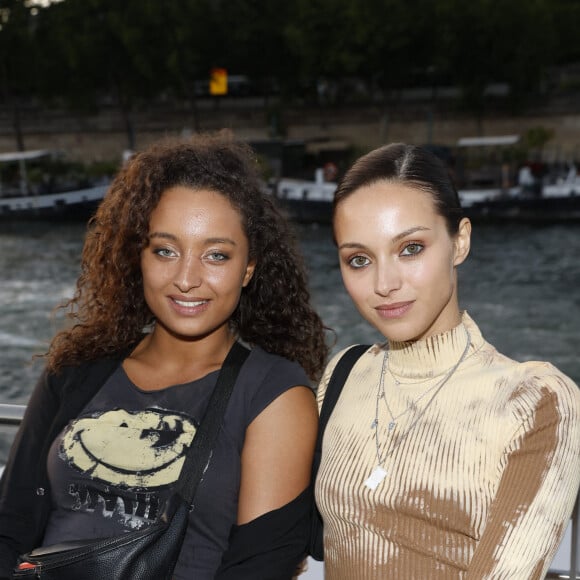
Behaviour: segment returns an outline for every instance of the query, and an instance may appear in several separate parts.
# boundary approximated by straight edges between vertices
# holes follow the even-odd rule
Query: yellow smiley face
[[[72,423],[64,434],[61,446],[61,454],[64,460],[78,470],[107,483],[131,487],[150,488],[164,486],[177,480],[184,461],[186,452],[195,435],[196,429],[192,421],[185,417],[160,410],[149,410],[132,413],[122,410],[113,410],[94,417],[82,418]]]

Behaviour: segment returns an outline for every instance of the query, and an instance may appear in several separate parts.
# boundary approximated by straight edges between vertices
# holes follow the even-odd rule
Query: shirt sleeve
[[[246,416],[248,425],[271,403],[278,397],[291,388],[298,386],[309,386],[310,382],[305,372],[299,364],[279,356],[265,353],[259,349],[253,349],[253,355],[249,360],[252,364],[247,369],[253,376],[254,387],[247,390],[247,409]]]
[[[50,378],[45,371],[41,376],[28,403],[23,420],[15,437],[6,466],[0,481],[0,575],[10,576],[18,555],[33,548],[39,540],[39,524],[45,507],[48,490],[39,487],[39,467],[48,434],[59,405],[59,399],[51,386]]]
[[[575,501],[580,483],[580,390],[571,380],[556,371],[550,376],[528,378],[514,401],[514,408],[524,419],[504,453],[505,467],[496,495],[492,504],[487,524],[473,556],[466,578],[470,580],[494,579],[529,580],[544,578],[551,561],[565,532]]]
[[[289,580],[297,574],[300,564],[306,556],[307,542],[309,532],[311,491],[309,487],[292,501],[278,509],[267,513],[246,524],[233,527],[230,537],[229,546],[223,557],[222,563],[215,576],[215,580],[285,580]]]

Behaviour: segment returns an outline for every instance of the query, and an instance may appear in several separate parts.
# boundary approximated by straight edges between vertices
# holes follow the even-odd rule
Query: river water
[[[580,227],[576,225],[535,227],[522,225],[474,225],[471,256],[460,268],[460,303],[477,321],[487,339],[505,354],[517,360],[549,360],[580,384],[580,358],[578,350],[580,331]],[[0,403],[26,403],[40,370],[42,361],[30,362],[33,355],[44,351],[50,338],[61,323],[52,315],[53,307],[73,293],[85,226],[77,223],[22,223],[0,224]],[[343,289],[329,226],[298,226],[298,233],[310,275],[313,300],[327,325],[336,330],[337,338],[333,351],[354,342],[371,342],[379,338],[360,317]],[[0,464],[4,462],[14,429],[0,426]]]

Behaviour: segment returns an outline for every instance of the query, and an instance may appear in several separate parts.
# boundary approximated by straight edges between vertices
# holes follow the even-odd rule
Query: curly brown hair
[[[258,164],[251,148],[226,133],[197,135],[187,140],[176,139],[164,140],[137,154],[119,171],[93,218],[89,222],[81,262],[81,270],[74,297],[61,307],[67,309],[75,324],[54,336],[47,354],[49,370],[56,371],[63,366],[116,354],[135,345],[143,337],[143,329],[153,322],[153,316],[144,298],[140,262],[141,253],[148,242],[149,220],[164,191],[175,186],[214,190],[225,196],[240,213],[249,243],[250,258],[256,260],[256,268],[250,283],[243,290],[239,304],[230,322],[242,340],[300,363],[313,381],[319,378],[328,354],[323,322],[311,306],[305,269],[292,227],[276,207],[270,195],[263,190]]]

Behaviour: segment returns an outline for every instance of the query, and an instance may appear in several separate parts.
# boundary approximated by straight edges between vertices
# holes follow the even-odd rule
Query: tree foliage
[[[22,0],[2,0],[0,4],[0,97],[12,115],[12,120],[18,149],[23,150],[25,146],[20,123],[22,101],[40,89],[42,71],[39,47],[34,43],[35,31],[35,22],[32,15],[37,11]]]
[[[321,81],[337,85],[353,79],[371,95],[382,95],[385,102],[404,87],[450,85],[460,87],[463,105],[477,117],[483,117],[489,106],[488,86],[501,82],[510,87],[509,103],[514,111],[522,110],[540,92],[547,67],[580,61],[580,50],[575,38],[580,11],[577,0],[437,0],[194,0],[123,0],[65,0],[40,7],[31,0],[0,0],[0,96],[3,106],[13,109],[17,128],[21,103],[31,99],[57,100],[75,111],[94,109],[106,102],[118,106],[125,121],[129,147],[134,146],[133,114],[136,108],[162,95],[189,103],[195,116],[200,82],[208,79],[212,67],[225,67],[230,73],[246,75],[262,94],[277,90],[286,100],[322,97]],[[339,97],[345,102],[352,97],[352,92],[344,89]]]

